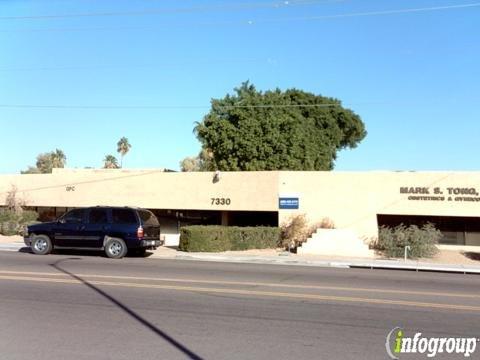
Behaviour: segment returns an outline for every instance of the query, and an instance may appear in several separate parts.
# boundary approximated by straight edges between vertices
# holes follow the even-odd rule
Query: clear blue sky
[[[287,5],[271,0],[228,1],[94,0],[1,0],[0,5],[0,136],[1,142],[0,173],[16,173],[35,163],[36,154],[60,148],[66,153],[68,167],[100,167],[105,154],[115,153],[117,139],[127,136],[134,147],[125,159],[126,167],[140,168],[163,167],[178,169],[178,162],[186,156],[195,155],[201,147],[192,132],[193,124],[208,112],[210,99],[221,97],[247,79],[263,90],[294,87],[319,94],[336,97],[361,116],[369,133],[358,148],[339,153],[336,170],[479,170],[480,97],[480,6],[437,8],[478,3],[473,0],[396,0],[292,1]],[[53,105],[67,108],[11,108],[4,105]],[[160,108],[114,109],[118,106],[156,106]],[[389,10],[438,8],[430,11],[393,12]],[[114,108],[82,109],[68,106],[110,106]],[[69,14],[86,16],[43,17]]]

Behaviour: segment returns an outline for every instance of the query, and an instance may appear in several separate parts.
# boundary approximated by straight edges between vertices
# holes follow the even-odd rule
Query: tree
[[[117,143],[117,151],[121,156],[120,168],[121,167],[123,167],[123,158],[129,151],[131,147],[131,145],[126,137],[122,137]]]
[[[57,149],[54,151],[46,153],[42,153],[37,156],[36,167],[28,167],[28,169],[20,172],[23,174],[30,174],[47,173],[51,173],[53,168],[64,168],[66,163],[66,155],[61,149]]]
[[[199,165],[199,161],[198,157],[185,157],[180,163],[180,167],[182,172],[187,172],[200,171]]]
[[[30,166],[25,170],[21,171],[21,174],[39,174],[41,173],[39,169],[36,167]]]
[[[22,206],[25,206],[25,201],[20,199],[19,198],[17,193],[18,191],[16,186],[15,185],[11,185],[11,189],[7,193],[5,201],[6,208],[18,214],[22,212]]]
[[[56,149],[55,151],[50,153],[50,156],[52,168],[64,168],[66,161],[66,156],[62,150]],[[38,159],[37,161],[37,167],[42,168],[38,166]]]
[[[112,155],[106,155],[103,161],[104,161],[104,165],[103,168],[106,169],[117,169],[119,168],[118,161],[116,157]]]
[[[199,154],[195,157],[187,157],[183,159],[180,163],[181,171],[185,172],[200,171],[214,171],[215,167],[213,161],[213,152],[207,149],[202,149]]]
[[[203,149],[211,149],[213,167],[220,170],[231,171],[245,170],[249,171],[270,170],[333,170],[337,152],[342,149],[355,147],[366,135],[365,127],[359,116],[352,111],[343,107],[339,100],[321,96],[295,89],[266,91],[266,92],[257,91],[253,85],[245,82],[231,95],[227,94],[223,99],[212,99],[210,111],[194,129]]]

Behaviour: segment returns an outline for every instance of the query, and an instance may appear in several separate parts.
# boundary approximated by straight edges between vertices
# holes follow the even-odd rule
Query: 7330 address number
[[[227,205],[227,206],[231,204],[231,199],[229,198],[211,198],[211,205]]]

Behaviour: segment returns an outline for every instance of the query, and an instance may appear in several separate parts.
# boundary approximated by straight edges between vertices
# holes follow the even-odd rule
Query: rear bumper
[[[150,240],[146,239],[141,241],[140,246],[142,248],[150,249],[154,249],[164,244],[162,240]]]

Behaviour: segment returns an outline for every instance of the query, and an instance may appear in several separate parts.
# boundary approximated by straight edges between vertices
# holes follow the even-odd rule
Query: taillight
[[[140,239],[144,237],[144,231],[142,226],[139,226],[137,230],[137,238]]]

